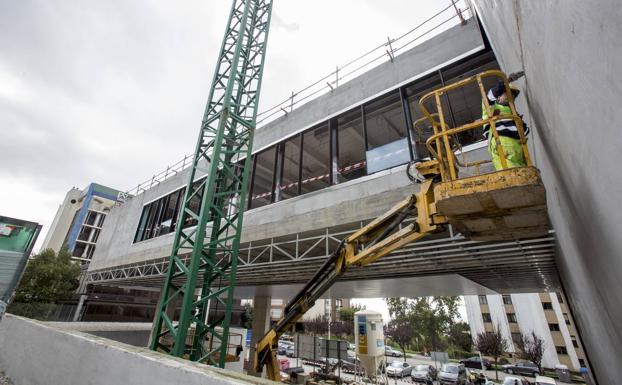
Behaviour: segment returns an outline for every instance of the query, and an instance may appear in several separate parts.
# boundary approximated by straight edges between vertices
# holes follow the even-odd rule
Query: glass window
[[[556,295],[559,303],[563,303],[564,302],[561,293],[557,292],[556,291]]]
[[[143,207],[142,213],[140,218],[135,237],[134,242],[138,242],[143,240],[144,238],[146,227],[146,225],[148,218],[151,205],[148,205]]]
[[[198,214],[200,210],[200,206],[202,201],[203,190],[202,190],[191,197],[189,202],[188,207],[191,211]],[[187,214],[183,226],[188,227],[196,225],[198,221]],[[198,188],[200,184],[204,182],[205,177],[197,180],[193,183],[193,189]],[[184,191],[180,200],[183,201],[185,195],[185,191]]]
[[[328,124],[326,123],[303,134],[303,141],[302,146],[303,150],[302,161],[302,179],[301,190],[302,194],[318,190],[330,186],[330,139],[329,135]]]
[[[93,229],[93,236],[91,240],[91,242],[96,243],[98,239],[100,233],[100,229]]]
[[[177,214],[181,199],[182,201],[181,195],[184,190],[183,189],[176,191],[169,195],[164,210],[160,224],[160,230],[159,235],[163,235],[171,232],[174,230],[177,219]]]
[[[96,225],[96,226],[101,228],[103,225],[106,215],[100,213],[100,217]]]
[[[556,351],[558,354],[567,355],[568,353],[566,347],[562,346],[556,346]]]
[[[441,367],[441,372],[456,374],[460,371],[459,370],[458,366],[449,364],[443,364],[442,369]]]
[[[252,197],[251,208],[255,208],[267,205],[272,202],[275,162],[276,146],[274,146],[255,155],[256,158],[252,191]]]
[[[542,305],[544,310],[551,310],[553,309],[552,304],[551,302],[543,302]]]
[[[549,323],[548,326],[549,324],[549,329],[552,331],[560,331],[559,324],[557,323]]]
[[[300,146],[301,136],[299,135],[284,142],[283,147],[282,173],[279,188],[280,195],[278,200],[287,199],[298,195],[300,171],[300,162],[301,148]]]
[[[486,295],[480,295],[478,296],[479,304],[483,305],[488,304]]]
[[[571,336],[571,340],[574,347],[577,348],[579,347],[578,344],[576,337],[577,336]]]
[[[367,168],[368,174],[409,162],[410,158],[406,132],[406,126],[402,104],[398,91],[396,90],[364,106],[365,120],[365,124],[367,136],[367,151],[366,156]]]
[[[152,238],[154,224],[156,215],[157,215],[157,201],[156,201],[149,204],[149,215],[147,219],[144,236],[143,235],[143,239],[148,239]]]
[[[516,343],[520,343],[522,341],[522,337],[521,333],[517,333],[515,332],[511,333],[512,342]]]
[[[571,322],[570,321],[569,315],[567,313],[563,313],[563,316],[566,324],[569,325],[570,325]]]
[[[85,252],[84,254],[87,244],[79,242],[76,242],[72,255],[77,258],[84,258],[86,257]]]
[[[88,225],[94,226],[96,222],[98,212],[92,211],[89,210],[87,216],[84,223]]]
[[[365,115],[365,119],[368,141],[368,149],[373,149],[406,137],[406,125],[402,105],[398,91],[396,90],[364,106]]]
[[[359,107],[342,115],[337,118],[337,136],[338,178],[337,183],[358,178],[362,176],[366,175],[366,152],[365,135],[362,122],[361,111]]]
[[[503,302],[503,303],[508,305],[513,303],[512,302],[510,295],[504,295],[502,296]]]
[[[507,318],[509,323],[517,323],[517,319],[515,313],[507,313]]]
[[[413,133],[412,137],[418,156],[422,158],[430,156],[425,144],[426,140],[433,134],[433,129],[427,119],[423,119],[424,115],[419,106],[419,101],[423,95],[441,86],[440,76],[436,72],[418,80],[413,84],[405,88],[409,104],[413,125]],[[426,107],[430,112],[437,111],[433,103],[426,103]]]
[[[483,322],[488,322],[488,323],[492,322],[492,321],[490,313],[482,313]]]

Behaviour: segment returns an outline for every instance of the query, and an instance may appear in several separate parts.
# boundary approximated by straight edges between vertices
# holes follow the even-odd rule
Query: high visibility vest
[[[502,105],[496,102],[497,98],[493,94],[491,88],[487,95],[487,100],[482,102],[482,119],[488,119],[488,112],[484,103],[488,103],[492,108],[493,111],[499,111],[499,115],[511,115],[512,111],[510,107],[505,105]],[[502,119],[496,121],[496,129],[499,136],[504,136],[516,139],[520,139],[519,133],[514,121],[510,119]],[[489,139],[491,134],[490,129],[490,125],[486,124],[483,133],[486,138]],[[525,125],[525,135],[529,132]]]

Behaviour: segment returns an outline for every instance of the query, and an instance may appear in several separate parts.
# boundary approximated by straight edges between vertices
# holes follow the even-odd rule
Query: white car
[[[553,378],[544,376],[536,375],[535,382],[536,385],[554,385],[558,384],[556,382]]]
[[[521,378],[514,376],[506,376],[503,381],[502,385],[522,385],[529,384]]]
[[[409,363],[401,361],[393,361],[388,367],[387,365],[386,372],[387,376],[401,377],[402,378],[411,375],[413,367]]]
[[[385,356],[400,357],[402,357],[402,352],[396,350],[389,346],[385,346]]]

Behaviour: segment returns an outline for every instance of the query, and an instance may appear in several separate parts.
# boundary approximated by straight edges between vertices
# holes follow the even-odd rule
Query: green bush
[[[500,357],[502,358],[499,358],[498,363],[500,365],[505,365],[510,363],[508,359],[504,357]]]
[[[473,352],[467,351],[462,350],[457,347],[453,346],[449,346],[447,350],[447,352],[449,356],[449,358],[455,359],[459,359],[466,358],[473,356],[474,354]]]

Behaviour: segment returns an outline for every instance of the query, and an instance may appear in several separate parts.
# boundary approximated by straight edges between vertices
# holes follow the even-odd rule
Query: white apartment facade
[[[546,342],[542,363],[543,367],[552,368],[559,364],[566,365],[569,369],[577,371],[583,366],[587,368],[587,361],[582,347],[579,340],[577,331],[567,306],[567,302],[561,293],[525,293],[523,294],[465,296],[464,299],[468,321],[474,340],[479,333],[490,332],[497,327],[508,343],[508,352],[512,360],[518,360],[516,341],[520,339],[522,334],[529,334],[533,331]]]

